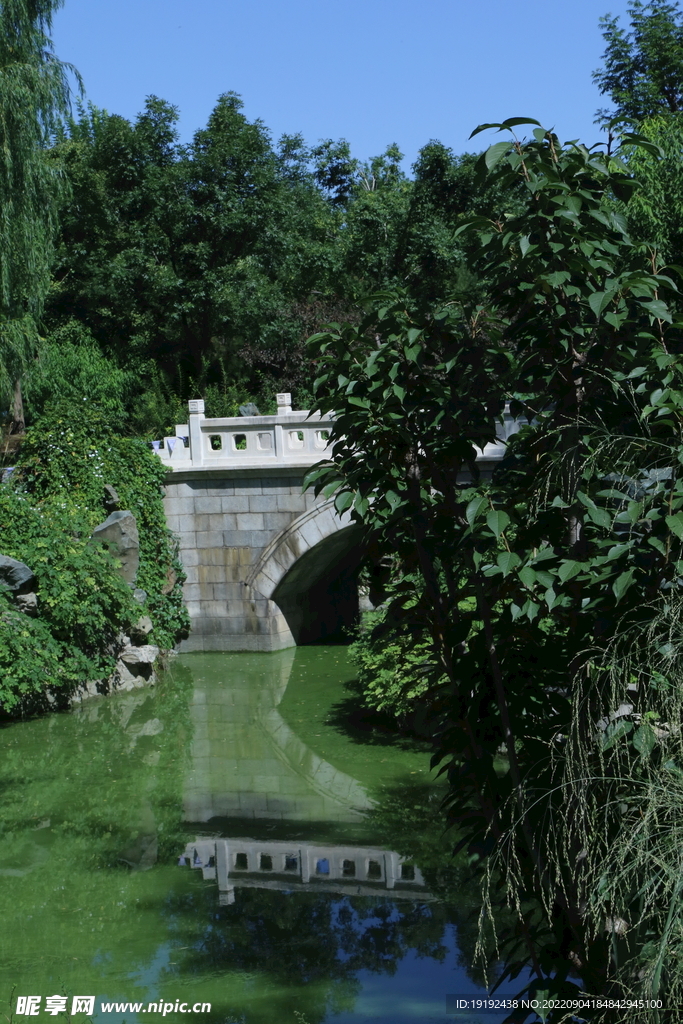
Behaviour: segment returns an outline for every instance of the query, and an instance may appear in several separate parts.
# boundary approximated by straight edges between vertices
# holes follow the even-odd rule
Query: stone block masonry
[[[310,509],[315,501],[313,494],[302,494],[304,470],[295,467],[273,474],[264,468],[255,475],[253,470],[178,470],[168,479],[164,501],[169,525],[179,537],[180,554],[187,576],[184,593],[192,621],[192,635],[181,644],[181,651],[278,650],[296,643],[282,612],[275,602],[248,587],[248,579],[263,552],[278,534],[286,530],[298,516]]]

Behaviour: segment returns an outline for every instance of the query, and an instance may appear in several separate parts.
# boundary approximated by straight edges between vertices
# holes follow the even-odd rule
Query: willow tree
[[[70,95],[68,79],[70,68],[55,57],[50,37],[53,15],[63,0],[0,0],[0,402],[13,402],[13,426],[15,430],[23,426],[21,375],[36,350],[38,342],[38,321],[49,285],[53,235],[55,230],[61,183],[58,165],[48,157],[48,147],[60,120],[68,112]]]

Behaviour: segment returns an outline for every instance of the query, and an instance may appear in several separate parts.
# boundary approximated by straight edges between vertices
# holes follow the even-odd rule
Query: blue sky
[[[205,122],[219,94],[231,90],[242,94],[245,115],[262,120],[275,137],[300,132],[311,145],[322,138],[348,138],[355,156],[366,159],[396,141],[410,165],[425,142],[437,138],[458,152],[483,148],[483,141],[466,142],[476,124],[519,115],[534,117],[547,126],[554,126],[562,139],[579,138],[590,144],[601,137],[593,123],[595,110],[604,103],[591,81],[591,73],[599,64],[604,45],[598,26],[600,15],[610,12],[625,19],[627,0],[191,0],[67,0],[55,19],[54,40],[59,57],[76,65],[84,79],[89,101],[131,119],[142,109],[146,95],[153,93],[180,107],[180,136],[187,141]]]

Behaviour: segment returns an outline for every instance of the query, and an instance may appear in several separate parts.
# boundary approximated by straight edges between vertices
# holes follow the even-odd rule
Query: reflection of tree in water
[[[311,1024],[324,1019],[325,1015],[351,1009],[361,984],[355,978],[359,971],[393,975],[400,961],[412,952],[422,957],[443,961],[448,953],[444,941],[448,919],[442,905],[388,899],[376,896],[343,896],[326,893],[237,888],[235,903],[208,914],[206,908],[198,906],[198,900],[215,902],[215,890],[206,888],[183,901],[185,906],[172,908],[178,915],[179,932],[184,935],[189,922],[207,922],[196,936],[192,949],[180,965],[182,973],[202,975],[219,971],[254,973],[279,987],[278,1008],[289,1002],[292,1008],[304,1011]],[[255,1008],[246,1015],[246,1021],[273,1020]],[[221,1008],[221,1012],[244,1013],[244,1005]],[[291,999],[281,991],[291,989]]]
[[[479,916],[481,908],[481,875],[476,864],[472,864],[465,853],[453,854],[459,837],[448,825],[440,805],[447,790],[427,784],[409,781],[402,785],[384,788],[378,800],[376,808],[369,816],[370,825],[377,830],[384,844],[415,863],[423,873],[427,890],[442,901],[443,911],[448,921],[456,926],[458,938],[458,964],[477,986],[485,987],[493,978],[485,977],[481,961],[474,955],[479,939]],[[493,933],[490,929],[482,935],[488,963],[495,962]]]
[[[159,944],[165,940],[161,909],[174,875],[177,852],[187,839],[182,830],[182,786],[189,758],[192,725],[188,714],[193,680],[182,669],[162,678],[157,686],[83,704],[72,713],[12,724],[3,730],[0,769],[0,914],[4,926],[0,935],[0,1012],[10,1010],[3,1002],[16,984],[17,990],[102,992],[102,963],[115,961],[122,982],[113,999],[146,999],[146,988],[134,978],[154,964]]]

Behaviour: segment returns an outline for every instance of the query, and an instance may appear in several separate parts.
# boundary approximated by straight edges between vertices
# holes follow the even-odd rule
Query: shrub
[[[111,426],[120,429],[126,420],[126,397],[130,390],[130,374],[120,368],[102,353],[96,341],[85,327],[77,321],[71,321],[50,334],[42,348],[39,358],[23,381],[24,401],[28,421],[34,423],[56,401],[70,406],[73,418],[94,409]]]
[[[391,715],[400,725],[416,727],[433,696],[435,666],[432,643],[426,631],[401,629],[390,626],[386,607],[365,613],[356,639],[350,648],[350,656],[358,671],[358,677],[364,704],[370,709]]]
[[[39,587],[38,619],[30,619],[13,611],[7,600],[0,619],[0,705],[7,711],[32,708],[56,688],[69,690],[88,680],[106,677],[114,669],[117,635],[127,631],[144,610],[155,624],[150,640],[162,648],[171,648],[188,630],[187,614],[182,603],[181,584],[184,578],[172,534],[166,528],[161,489],[165,469],[145,443],[115,435],[102,412],[91,408],[72,416],[70,404],[52,405],[27,432],[14,473],[0,488],[0,529],[3,553],[27,563],[35,573]],[[119,575],[118,564],[104,546],[90,541],[92,529],[108,515],[104,504],[106,483],[116,488],[121,504],[136,516],[140,537],[140,565],[136,583],[148,594],[144,609]]]

